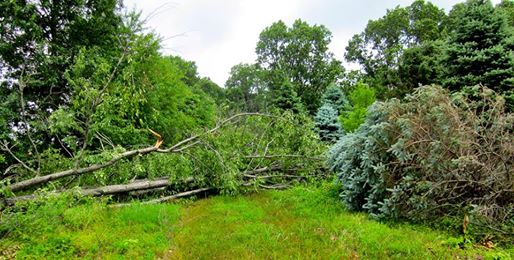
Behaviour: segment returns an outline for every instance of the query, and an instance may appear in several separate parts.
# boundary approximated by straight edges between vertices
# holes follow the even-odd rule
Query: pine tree
[[[513,29],[509,24],[503,12],[494,8],[489,0],[470,0],[465,3],[455,7],[450,15],[451,24],[449,41],[445,59],[443,63],[447,69],[444,85],[453,90],[458,90],[466,86],[473,86],[479,84],[487,85],[491,89],[504,93],[514,88],[514,42]]]
[[[321,139],[321,140],[326,141],[332,143],[336,142],[344,134],[341,128],[341,125],[338,119],[338,113],[331,104],[326,103],[320,107],[315,117],[315,124]]]
[[[286,110],[290,110],[295,113],[301,113],[305,112],[305,110],[300,99],[295,91],[291,82],[285,79],[281,85],[277,88],[273,90],[273,105],[280,109]]]
[[[348,101],[345,96],[340,87],[335,84],[336,83],[331,83],[327,88],[322,97],[322,100],[323,104],[328,104],[332,106],[336,111],[338,111],[346,105],[348,104]]]

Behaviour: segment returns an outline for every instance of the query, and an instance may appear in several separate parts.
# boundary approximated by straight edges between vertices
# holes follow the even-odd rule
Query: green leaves
[[[68,111],[61,107],[57,110],[53,112],[50,116],[48,120],[49,125],[49,129],[52,134],[66,134],[73,130],[80,130],[79,124],[75,121],[75,117],[74,112]]]
[[[262,31],[259,37],[259,41],[256,48],[257,60],[258,65],[264,70],[263,81],[265,85],[272,95],[279,96],[273,93],[283,91],[284,82],[290,82],[292,89],[298,96],[301,101],[303,106],[313,115],[320,105],[320,97],[328,85],[341,77],[344,70],[339,61],[335,60],[332,53],[327,50],[331,39],[331,34],[329,30],[322,25],[315,25],[311,26],[301,20],[296,20],[291,27],[287,27],[284,22],[280,21],[273,24]]]
[[[354,89],[349,93],[349,98],[350,104],[342,108],[342,112],[340,118],[345,132],[352,132],[356,130],[364,121],[366,115],[366,111],[369,106],[375,102],[375,90],[369,87],[362,82],[358,82]]]
[[[405,88],[399,74],[398,70],[404,50],[428,42],[445,38],[445,22],[446,16],[443,10],[428,2],[422,0],[418,0],[413,2],[410,6],[403,8],[399,7],[387,11],[386,15],[376,20],[370,20],[362,33],[354,35],[347,45],[345,56],[346,60],[350,62],[356,62],[360,64],[372,82],[376,83],[377,87],[384,87],[378,94],[382,97],[399,96],[409,91],[405,90],[397,90],[397,88]],[[407,85],[408,90],[418,86],[417,83]]]

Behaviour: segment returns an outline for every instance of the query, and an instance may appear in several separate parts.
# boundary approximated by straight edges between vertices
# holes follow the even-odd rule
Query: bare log
[[[195,190],[183,192],[172,195],[159,198],[156,199],[143,202],[143,204],[149,204],[160,203],[172,200],[183,197],[189,196],[203,192],[205,192],[213,189],[211,188],[200,188]]]
[[[322,160],[326,159],[322,157],[316,157],[301,155],[289,154],[285,154],[281,155],[279,154],[277,155],[251,155],[245,156],[245,158],[254,159],[266,159],[285,158],[296,158],[310,160]]]
[[[173,184],[174,182],[170,181],[168,177],[162,179],[139,181],[135,182],[126,184],[112,185],[101,187],[89,189],[85,189],[80,191],[81,194],[87,196],[96,196],[109,195],[128,192],[130,191],[145,190],[149,189],[165,187]],[[194,178],[189,178],[183,181],[185,183],[192,182]]]
[[[251,170],[250,170],[243,172],[243,175],[252,175],[266,172],[281,171],[296,171],[301,169],[302,166],[303,168],[303,164],[297,164],[296,167],[292,168],[284,168],[280,166],[275,165],[273,166],[268,166]]]
[[[145,190],[166,187],[171,185],[175,183],[168,178],[170,177],[164,177],[153,180],[146,180],[148,179],[139,180],[126,184],[122,184],[112,185],[94,188],[84,189],[77,190],[79,194],[86,196],[98,196],[109,195],[141,190]],[[30,195],[25,195],[11,198],[7,198],[4,200],[6,205],[12,205],[17,202],[35,199],[37,197],[32,194]],[[191,177],[180,181],[180,183],[189,183],[195,180]],[[65,191],[59,191],[54,194],[59,194]]]
[[[16,183],[10,185],[9,189],[13,192],[19,191],[29,187],[44,183],[57,179],[69,176],[78,175],[95,171],[106,167],[112,165],[118,161],[122,159],[130,157],[136,155],[141,155],[145,154],[150,153],[159,149],[153,146],[152,146],[146,148],[135,150],[128,151],[116,156],[112,159],[104,163],[100,164],[95,164],[84,168],[72,169],[51,174],[37,177],[27,180]]]
[[[147,189],[142,190],[134,191],[129,192],[129,195],[134,196],[139,196],[144,195],[150,193],[156,192],[160,192],[166,190],[167,187],[161,187],[157,188]]]
[[[261,175],[263,176],[258,175],[244,174],[244,178],[245,177],[256,179],[262,179],[279,178],[297,178],[299,179],[306,178],[306,176],[294,175],[287,174],[273,175]]]
[[[290,187],[292,186],[288,184],[281,184],[269,185],[259,184],[259,187],[266,189],[286,189]]]
[[[179,193],[169,196],[167,196],[147,201],[141,202],[141,204],[155,204],[169,201],[184,197],[185,197],[212,190],[212,188],[200,188],[193,190]],[[132,205],[131,203],[120,203],[122,204],[117,204],[111,206],[113,207],[122,207]]]

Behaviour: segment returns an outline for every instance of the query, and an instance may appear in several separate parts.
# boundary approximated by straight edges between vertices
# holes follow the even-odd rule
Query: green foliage
[[[370,20],[362,33],[354,35],[347,45],[345,57],[348,62],[356,62],[360,64],[370,79],[368,83],[375,83],[372,85],[384,87],[378,93],[380,97],[396,96],[411,91],[412,84],[405,86],[402,84],[398,70],[400,60],[405,49],[423,44],[424,43],[444,38],[446,25],[445,21],[446,17],[444,11],[433,4],[422,0],[417,0],[407,7],[397,7],[388,11],[382,18],[375,20]],[[413,87],[417,87],[416,83]]]
[[[260,34],[256,49],[257,58],[257,62],[260,68],[264,70],[263,81],[268,91],[270,91],[272,96],[276,96],[275,91],[281,92],[285,81],[290,82],[294,91],[301,101],[303,106],[313,115],[320,105],[320,97],[328,85],[342,76],[343,69],[339,61],[335,60],[332,53],[328,51],[328,45],[330,44],[331,34],[329,30],[321,25],[315,25],[311,26],[302,20],[296,20],[290,28],[282,21],[277,22],[266,28]]]
[[[349,104],[341,89],[336,84],[332,83],[327,88],[325,92],[322,97],[323,104],[318,110],[314,118],[316,129],[322,141],[326,141],[330,143],[336,142],[344,133],[342,129],[338,118],[340,109]]]
[[[398,86],[397,93],[394,95],[398,96],[405,94],[420,86],[439,83],[443,74],[445,68],[442,64],[442,58],[444,55],[445,45],[446,43],[442,40],[436,40],[432,41],[427,41],[420,44],[404,50],[399,62],[398,72],[402,86]]]
[[[324,104],[328,104],[334,108],[337,112],[343,108],[348,105],[348,101],[341,88],[337,84],[333,83],[331,83],[327,88],[323,94],[322,99],[322,103]]]
[[[200,78],[195,84],[192,88],[203,91],[206,94],[213,99],[218,106],[221,106],[227,103],[227,93],[226,95],[225,90],[208,78]]]
[[[102,49],[106,56],[115,57],[120,51],[120,46],[116,43],[124,37],[126,28],[122,18],[119,13],[121,5],[117,0],[96,0],[89,1],[2,1],[0,8],[2,12],[0,22],[0,26],[3,30],[0,36],[0,60],[7,72],[7,78],[14,79],[19,79],[21,75],[32,75],[33,79],[27,86],[27,100],[32,100],[43,110],[56,107],[63,104],[70,92],[69,86],[64,77],[64,71],[68,69],[81,48],[85,47]]]
[[[353,132],[363,123],[366,116],[366,111],[369,106],[375,102],[375,90],[369,87],[365,84],[359,81],[354,88],[349,94],[349,98],[350,104],[342,108],[343,111],[340,116],[340,120],[345,131],[346,132]]]
[[[341,125],[338,118],[338,112],[329,104],[326,103],[322,106],[321,106],[314,118],[317,131],[322,141],[326,141],[330,143],[336,142],[344,133],[341,128]]]
[[[294,175],[302,176],[308,179],[320,175],[320,164],[311,158],[319,157],[326,149],[319,141],[316,134],[310,129],[314,129],[314,124],[307,116],[295,114],[291,111],[283,111],[275,116],[259,116],[246,118],[234,125],[226,126],[218,134],[205,136],[203,144],[190,151],[190,158],[197,164],[194,176],[202,176],[208,186],[217,188],[223,193],[238,193],[245,190],[241,185],[249,180],[240,173],[249,170],[267,167],[274,167],[278,166],[284,169],[294,169]],[[283,157],[279,155],[297,155],[298,157]],[[275,175],[271,172],[265,174],[271,176]],[[267,158],[263,155],[270,155],[272,158]]]
[[[348,134],[332,147],[328,156],[328,163],[331,169],[336,172],[342,188],[342,196],[346,204],[352,209],[366,211],[373,216],[399,219],[403,218],[416,221],[432,221],[450,216],[460,219],[466,214],[473,216],[468,233],[477,238],[492,238],[505,242],[511,240],[514,202],[509,191],[513,154],[512,143],[513,115],[505,112],[503,98],[492,90],[476,87],[451,96],[440,87],[422,87],[401,102],[394,99],[384,103],[376,103],[369,108],[365,121],[354,133]],[[460,226],[460,221],[452,223],[455,230]]]
[[[271,104],[276,108],[293,111],[295,113],[301,113],[305,111],[303,104],[297,94],[292,84],[289,80],[285,79],[279,86],[275,88],[271,95]]]
[[[230,100],[232,109],[236,111],[245,111],[249,112],[266,111],[267,107],[264,87],[262,81],[262,72],[257,65],[243,64],[238,64],[231,68],[230,76],[227,80],[225,84],[228,99]]]
[[[197,129],[212,126],[214,122],[216,109],[213,100],[206,95],[202,90],[192,88],[184,84],[181,80],[181,75],[182,71],[178,68],[167,58],[156,58],[152,63],[147,65],[144,79],[150,87],[145,94],[147,101],[142,110],[142,116],[146,126],[160,133],[166,141],[166,144],[173,144]]]
[[[448,47],[443,65],[446,69],[443,84],[453,90],[458,90],[466,86],[473,86],[481,83],[500,93],[510,91],[514,86],[514,40],[513,27],[509,25],[504,13],[493,6],[490,1],[480,0],[470,0],[453,9],[450,15],[453,23],[450,29]]]
[[[2,132],[1,142],[7,144],[12,153],[27,164],[34,171],[19,167],[11,168],[13,177],[10,183],[33,177],[36,173],[43,175],[70,168],[104,162],[120,151],[119,146],[128,149],[135,146],[149,145],[153,140],[146,128],[150,128],[162,134],[166,144],[172,144],[190,134],[214,124],[216,109],[214,102],[203,90],[218,91],[210,80],[198,77],[194,63],[185,61],[178,57],[161,57],[158,51],[160,47],[158,38],[154,35],[140,33],[140,24],[138,15],[130,14],[124,17],[124,30],[117,47],[123,51],[112,52],[94,45],[85,47],[77,46],[77,52],[65,69],[60,72],[65,80],[67,92],[61,103],[48,109],[44,109],[36,98],[28,102],[24,94],[28,93],[33,94],[32,89],[36,77],[28,73],[18,80],[17,86],[2,85],[2,93],[6,92],[7,96],[2,96],[1,100],[6,106],[0,110],[0,119],[6,121],[6,132]],[[102,170],[95,177],[72,178],[56,185],[86,184],[95,186],[99,184],[108,184],[114,181],[127,181],[133,172],[129,171],[117,174]],[[18,163],[11,154],[5,152],[8,166]],[[118,176],[118,179],[105,176]],[[20,112],[24,108],[26,112]]]
[[[500,11],[504,12],[505,16],[507,16],[508,19],[511,26],[514,27],[514,2],[509,0],[502,0],[501,3],[496,7],[498,7]]]

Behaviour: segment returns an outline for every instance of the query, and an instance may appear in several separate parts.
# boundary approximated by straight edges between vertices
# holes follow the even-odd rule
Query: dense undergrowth
[[[430,230],[426,227],[405,224],[381,223],[370,219],[363,213],[349,213],[338,201],[337,189],[329,183],[321,186],[303,186],[284,191],[270,191],[241,196],[218,196],[197,201],[183,201],[177,204],[140,205],[136,203],[120,208],[107,208],[105,202],[83,198],[78,201],[68,197],[62,197],[29,206],[24,213],[2,214],[3,238],[0,242],[2,256],[24,258],[103,258],[107,259],[126,258],[165,258],[180,259],[203,258],[251,258],[256,259],[281,257],[324,258],[328,257],[432,259],[467,257],[491,259],[510,259],[514,253],[513,249],[487,249],[479,245],[470,245],[464,250],[459,247],[460,238],[451,236],[443,232]]]

